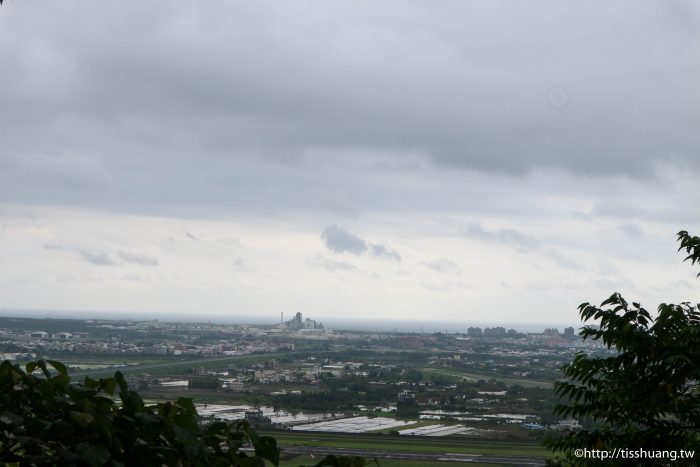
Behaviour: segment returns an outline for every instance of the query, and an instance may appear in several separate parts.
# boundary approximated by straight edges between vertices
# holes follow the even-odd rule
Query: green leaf
[[[21,425],[23,422],[23,418],[12,412],[8,411],[3,411],[0,415],[0,422],[7,424]]]
[[[81,412],[75,411],[71,411],[70,414],[71,418],[84,428],[88,425],[94,421],[94,417],[89,414]]]
[[[28,362],[25,366],[27,374],[29,374],[33,373],[36,368],[38,367],[38,363],[35,361],[30,361],[32,362]]]
[[[60,362],[53,360],[47,360],[47,364],[48,362],[52,367],[58,371],[60,375],[67,376],[68,374],[67,370],[64,364]]]
[[[85,462],[94,467],[98,467],[102,466],[110,459],[111,455],[109,451],[103,447],[85,442],[80,442],[75,451]]]

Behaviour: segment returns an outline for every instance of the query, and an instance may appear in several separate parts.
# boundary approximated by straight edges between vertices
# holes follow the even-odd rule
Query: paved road
[[[511,456],[462,454],[455,453],[392,451],[374,449],[304,446],[290,446],[280,445],[283,454],[313,455],[319,459],[328,455],[345,456],[358,456],[367,459],[389,459],[434,462],[438,461],[460,463],[490,463],[519,466],[546,466],[546,458]]]

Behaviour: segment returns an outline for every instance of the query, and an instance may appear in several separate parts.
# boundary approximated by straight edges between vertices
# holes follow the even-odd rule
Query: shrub
[[[273,438],[256,434],[245,421],[201,423],[191,398],[180,398],[173,402],[146,405],[138,393],[128,388],[122,374],[118,372],[111,378],[96,380],[86,378],[82,384],[71,383],[64,364],[50,360],[27,363],[25,370],[6,361],[0,363],[0,462],[7,466],[18,465],[52,466],[61,465],[92,466],[264,466],[266,461],[278,466],[280,451]],[[47,365],[53,367],[57,373],[52,374]]]

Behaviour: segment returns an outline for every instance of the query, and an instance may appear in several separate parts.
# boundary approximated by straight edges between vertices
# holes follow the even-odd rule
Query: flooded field
[[[276,410],[270,406],[235,405],[213,404],[198,404],[197,409],[198,413],[203,416],[209,416],[224,420],[235,420],[244,418],[246,411],[252,411],[261,410],[264,417],[269,417],[272,423],[289,426],[325,420],[332,420],[343,415],[341,414],[317,413],[297,412],[293,413],[282,410]]]
[[[437,410],[420,411],[420,419],[425,420],[438,420],[447,417],[457,421],[470,422],[468,421],[475,422],[490,420],[501,420],[507,423],[516,423],[520,424],[529,420],[538,418],[536,416],[527,414],[520,414],[498,413],[494,414],[486,413],[480,413],[464,412]]]

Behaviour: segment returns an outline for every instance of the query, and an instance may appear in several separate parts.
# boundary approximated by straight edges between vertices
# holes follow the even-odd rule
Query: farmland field
[[[444,452],[480,455],[524,456],[539,457],[548,457],[552,454],[539,444],[487,441],[478,441],[467,439],[424,438],[417,436],[404,436],[358,435],[352,435],[317,433],[294,433],[285,431],[269,433],[277,439],[279,445],[298,446],[336,447],[370,449],[393,451],[433,452]]]
[[[289,467],[312,466],[319,461],[319,456],[312,457],[308,455],[301,455],[280,462],[280,467]],[[426,467],[426,461],[416,461],[401,459],[380,459],[378,467]],[[468,465],[472,467],[495,467],[503,464],[479,463],[469,463]],[[431,462],[430,465],[437,467],[447,467],[457,465],[453,462]]]

